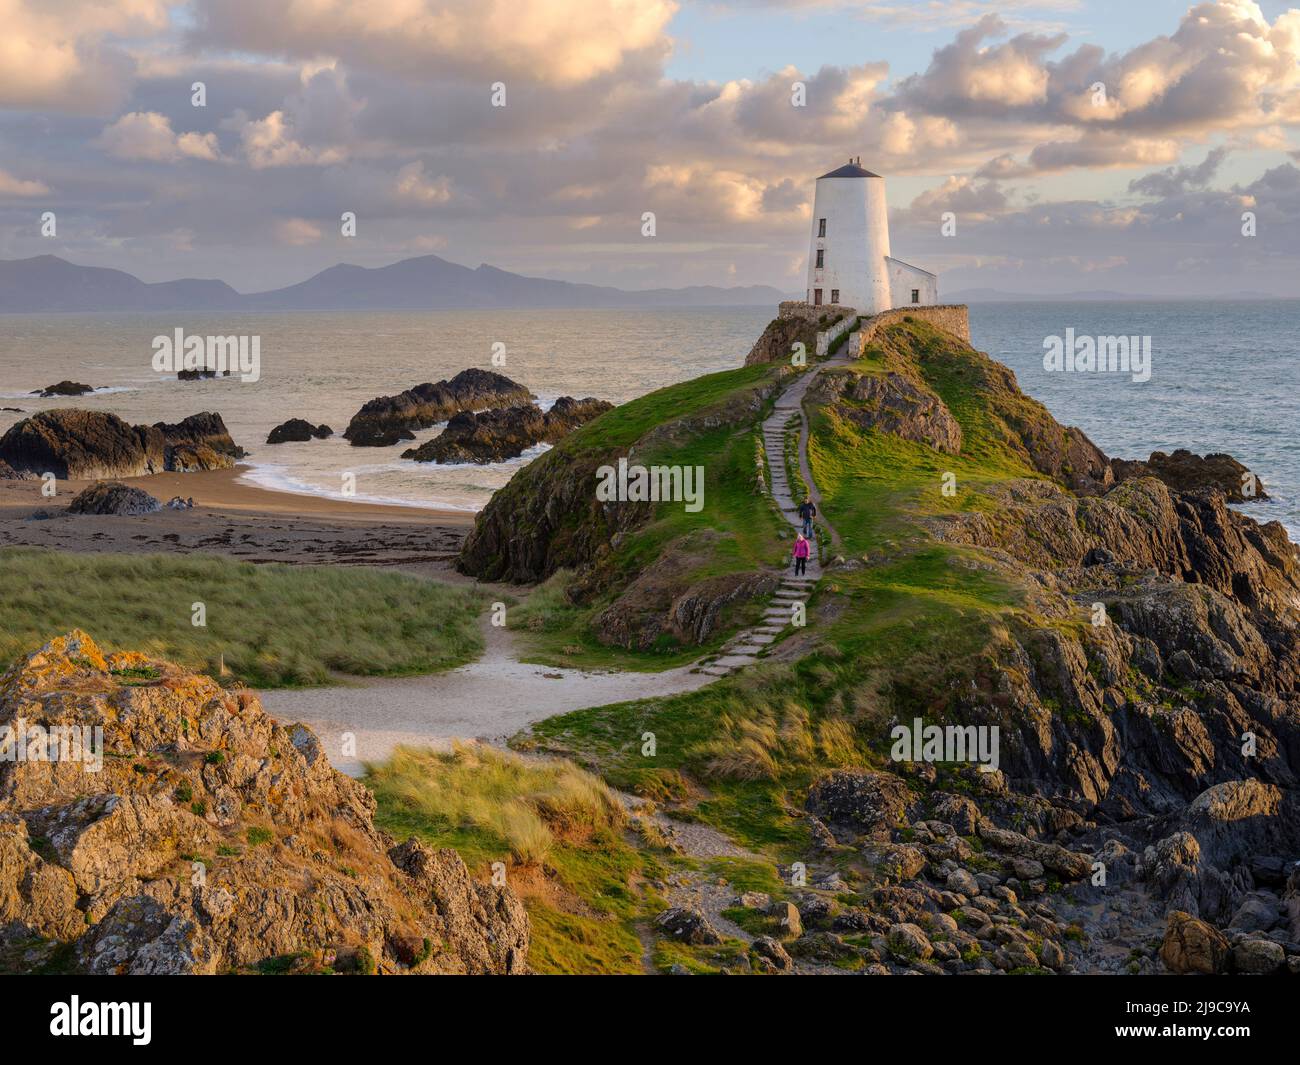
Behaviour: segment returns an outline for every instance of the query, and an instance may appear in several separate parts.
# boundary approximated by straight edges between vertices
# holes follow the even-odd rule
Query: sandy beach
[[[79,516],[66,513],[67,504],[91,481],[59,481],[55,498],[42,497],[40,480],[0,481],[0,546],[40,546],[64,550],[109,552],[204,551],[244,560],[445,568],[474,521],[468,512],[369,503],[269,490],[240,481],[245,467],[190,473],[167,473],[122,480],[165,502],[175,496],[194,499],[194,508],[134,516]]]

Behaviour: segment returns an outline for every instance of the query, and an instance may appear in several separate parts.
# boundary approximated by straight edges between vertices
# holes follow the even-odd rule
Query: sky
[[[939,273],[941,294],[975,287],[1039,294],[1094,290],[1185,296],[1255,293],[1300,297],[1300,12],[1279,2],[1134,0],[200,0],[0,0],[0,259],[53,253],[80,264],[117,267],[150,281],[187,277],[219,278],[246,292],[292,284],[341,261],[374,267],[423,253],[540,276],[628,287],[764,284],[802,292],[814,179],[853,156],[887,179],[894,255]],[[55,234],[42,235],[44,213],[54,212]],[[355,234],[344,234],[343,214],[356,215]]]

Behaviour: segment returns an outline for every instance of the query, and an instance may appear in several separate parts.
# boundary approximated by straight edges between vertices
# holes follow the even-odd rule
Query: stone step
[[[734,671],[731,668],[718,666],[715,664],[700,669],[699,672],[714,677],[723,677],[728,675]]]
[[[755,660],[756,656],[752,654],[728,654],[717,659],[712,665],[720,667],[732,667],[743,666],[752,664]]]

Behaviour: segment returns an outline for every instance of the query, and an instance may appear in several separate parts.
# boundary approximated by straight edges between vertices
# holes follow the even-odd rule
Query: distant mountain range
[[[51,254],[18,260],[0,260],[0,313],[112,311],[339,310],[562,308],[730,306],[774,306],[789,295],[769,286],[732,287],[698,286],[631,291],[617,288],[528,277],[483,264],[474,270],[432,255],[403,260],[385,267],[367,268],[346,264],[333,266],[296,285],[267,292],[241,294],[223,281],[188,279],[150,284],[118,269],[79,266]]]

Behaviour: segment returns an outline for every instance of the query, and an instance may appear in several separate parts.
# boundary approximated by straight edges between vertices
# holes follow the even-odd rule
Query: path
[[[826,366],[848,364],[847,355],[837,355],[813,366],[801,374],[776,400],[772,414],[762,423],[762,433],[771,483],[772,498],[790,525],[798,531],[802,525],[797,512],[799,502],[792,496],[790,475],[787,465],[785,439],[790,423],[799,420],[798,462],[801,477],[817,507],[820,524],[826,529],[833,545],[838,546],[841,539],[822,514],[821,498],[812,477],[807,454],[809,427],[802,405],[808,386]],[[772,596],[761,625],[741,632],[725,644],[719,657],[700,671],[710,676],[721,677],[752,664],[794,618],[797,603],[806,607],[808,597],[822,575],[819,544],[815,536],[810,541],[810,555],[804,577],[794,577],[792,562],[787,561],[787,570],[781,584]],[[855,339],[851,335],[843,350],[855,350]]]
[[[503,629],[485,625],[486,649],[481,659],[448,672],[404,678],[379,678],[336,687],[267,690],[259,693],[266,712],[284,722],[303,722],[317,733],[333,765],[349,775],[360,776],[364,762],[382,761],[400,744],[448,747],[453,739],[481,739],[501,743],[521,729],[543,719],[577,709],[695,690],[713,679],[686,666],[655,673],[625,672],[594,672],[521,663],[514,657],[510,633]],[[342,736],[350,731],[355,737],[355,754],[344,756]]]

